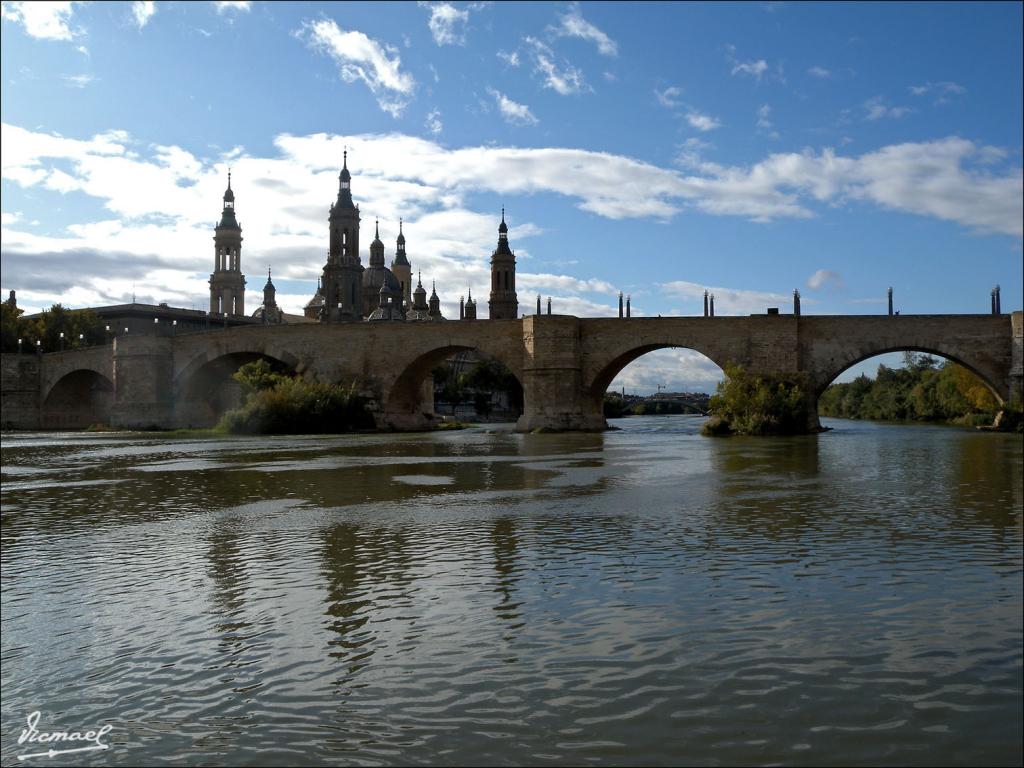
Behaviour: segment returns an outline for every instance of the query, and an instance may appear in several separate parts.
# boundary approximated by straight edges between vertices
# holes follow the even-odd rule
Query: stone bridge
[[[24,428],[74,428],[98,422],[129,428],[206,426],[237,401],[238,391],[229,375],[244,363],[263,358],[278,361],[307,379],[355,384],[370,399],[379,428],[405,430],[428,428],[434,421],[431,370],[455,352],[473,349],[501,361],[523,385],[524,411],[517,429],[594,430],[606,428],[601,402],[612,380],[628,363],[653,350],[672,347],[693,348],[719,365],[735,362],[756,373],[807,373],[812,383],[814,401],[839,374],[858,362],[881,353],[906,350],[932,353],[954,360],[977,374],[1001,401],[1021,398],[1024,312],[1003,315],[792,316],[579,319],[571,316],[535,315],[516,320],[409,324],[363,323],[328,325],[249,326],[167,337],[146,336],[118,337],[111,346],[41,355],[3,354],[3,425]]]

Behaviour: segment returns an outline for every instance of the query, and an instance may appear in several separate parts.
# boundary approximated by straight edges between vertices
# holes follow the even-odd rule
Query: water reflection
[[[122,740],[102,761],[264,764],[677,763],[1021,763],[1022,456],[1021,438],[962,430],[843,423],[831,434],[786,440],[709,440],[698,436],[699,418],[622,419],[622,431],[596,435],[522,435],[478,429],[459,433],[172,441],[154,436],[19,436],[3,442],[3,729],[15,733],[27,708],[47,707],[67,725],[114,721]],[[16,763],[16,744],[3,742],[3,764]]]
[[[522,617],[518,610],[521,604],[516,598],[516,586],[519,580],[522,566],[519,561],[518,552],[519,543],[514,520],[503,516],[493,523],[491,529],[491,537],[493,548],[494,569],[496,576],[495,592],[498,596],[498,602],[493,608],[499,619],[508,622],[506,634],[502,637],[506,642],[510,642],[516,637],[512,632],[522,626]],[[510,663],[514,663],[515,657],[506,660]]]

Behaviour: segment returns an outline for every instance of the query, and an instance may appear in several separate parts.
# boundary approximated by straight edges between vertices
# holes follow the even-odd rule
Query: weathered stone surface
[[[665,347],[690,347],[722,366],[733,361],[754,372],[807,373],[812,383],[814,400],[845,368],[876,354],[907,349],[947,356],[976,372],[1002,401],[1020,395],[1024,360],[1022,312],[1011,315],[855,316],[760,315],[747,317],[582,319],[570,316],[534,315],[517,320],[422,323],[346,323],[322,325],[247,326],[167,337],[121,336],[112,346],[42,355],[3,355],[3,424],[30,429],[45,423],[45,403],[58,384],[77,372],[88,371],[112,384],[111,424],[132,428],[196,426],[223,405],[207,383],[260,356],[276,360],[305,377],[356,385],[371,402],[379,428],[404,430],[428,427],[434,421],[430,371],[454,352],[472,348],[499,360],[518,378],[524,389],[524,412],[517,429],[592,430],[606,427],[601,408],[605,390],[621,369],[645,353]],[[78,376],[95,391],[100,379]]]
[[[30,354],[3,354],[0,358],[0,388],[3,396],[0,405],[0,426],[4,429],[31,429],[38,428],[40,421],[39,405],[40,401],[40,380],[41,356]]]

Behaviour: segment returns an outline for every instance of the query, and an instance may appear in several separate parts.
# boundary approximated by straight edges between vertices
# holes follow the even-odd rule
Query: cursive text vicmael
[[[38,724],[41,717],[41,712],[37,710],[29,714],[27,718],[28,727],[22,730],[18,740],[18,744],[29,743],[43,743],[52,744],[60,742],[91,742],[101,748],[108,748],[102,742],[102,738],[113,730],[113,726],[109,724],[104,725],[97,730],[91,730],[83,732],[75,732],[59,731],[47,732],[38,730]]]

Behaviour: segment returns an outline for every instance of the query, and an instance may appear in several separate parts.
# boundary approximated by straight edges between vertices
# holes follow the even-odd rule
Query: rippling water
[[[521,435],[485,429],[416,435],[172,440],[158,435],[50,434],[4,436],[2,503],[2,759],[9,766],[28,750],[16,741],[30,711],[41,710],[40,730],[86,730],[109,722],[111,749],[23,764],[605,764],[1020,764],[1022,760],[1022,438],[949,428],[834,422],[831,434],[791,439],[706,439],[693,417],[651,417],[617,421],[622,430],[598,435]]]

